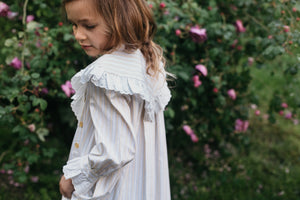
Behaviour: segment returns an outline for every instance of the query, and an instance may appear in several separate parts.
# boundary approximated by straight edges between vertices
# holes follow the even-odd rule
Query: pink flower
[[[41,94],[46,95],[50,92],[49,91],[47,88],[42,88],[42,90],[40,92]]]
[[[160,3],[160,8],[162,9],[166,7],[166,4],[163,2]]]
[[[8,19],[12,19],[16,17],[18,14],[17,12],[8,11],[7,16]]]
[[[288,104],[284,102],[281,104],[282,109],[283,108],[288,108]]]
[[[180,36],[181,34],[181,30],[180,29],[176,29],[175,34],[177,35],[175,36]]]
[[[8,171],[7,169],[7,174],[10,175],[12,175],[14,173],[13,170],[9,169]]]
[[[293,12],[297,12],[297,8],[294,7],[292,10]]]
[[[29,165],[26,165],[25,169],[24,167],[24,172],[27,173],[28,173],[30,169]]]
[[[236,30],[238,33],[242,33],[246,31],[246,29],[245,29],[241,20],[236,20],[236,25],[235,23],[236,27]]]
[[[269,34],[268,39],[272,39],[273,37],[274,36],[270,35]]]
[[[22,64],[21,60],[20,60],[16,57],[11,61],[10,65],[17,70],[19,70],[22,66]]]
[[[190,135],[192,142],[197,143],[199,140],[199,138],[193,133]]]
[[[31,178],[30,178],[33,183],[37,183],[39,181],[39,177],[37,176],[31,176]]]
[[[216,93],[218,93],[218,88],[213,88],[213,92]]]
[[[19,187],[20,185],[21,184],[17,182],[13,184],[15,187]]]
[[[183,131],[184,130],[186,134],[190,136],[193,143],[194,142],[195,143],[199,141],[198,137],[194,134],[194,132],[191,128],[190,126],[186,125],[184,125],[183,127]]]
[[[199,64],[195,66],[195,69],[201,72],[203,76],[207,76],[207,69],[204,65],[200,64]]]
[[[199,76],[198,75],[194,75],[193,77],[194,87],[197,88],[203,83],[199,80]]]
[[[187,135],[189,135],[194,134],[194,133],[190,126],[186,125],[185,126],[184,124],[183,129]]]
[[[2,2],[0,2],[0,17],[6,17],[8,14],[9,10],[9,6],[6,4]]]
[[[231,45],[231,48],[235,48],[238,43],[238,40],[236,38]]]
[[[283,116],[284,115],[284,111],[282,110],[280,110],[279,113],[279,115]]]
[[[236,98],[236,93],[234,89],[231,89],[227,91],[227,93],[232,100],[235,100]]]
[[[238,132],[246,132],[248,128],[249,124],[249,121],[247,120],[244,121],[240,119],[237,119],[235,122],[235,131]]]
[[[207,38],[206,29],[201,29],[197,26],[193,26],[195,27],[191,27],[190,32],[189,31],[191,38],[192,36],[192,40],[197,43],[202,43],[207,40]]]
[[[294,119],[293,121],[294,125],[298,125],[299,124],[299,120],[298,119]]]
[[[34,16],[32,15],[28,15],[26,19],[26,23],[28,23],[34,20]]]
[[[1,169],[0,172],[0,174],[5,174],[7,172],[3,169]]]
[[[251,106],[251,109],[255,109],[253,110],[257,109],[257,105],[255,104],[251,104],[250,108]]]
[[[69,97],[73,94],[75,93],[74,89],[73,89],[70,81],[66,81],[66,83],[62,85],[61,86],[62,90],[63,90],[67,97]]]
[[[269,119],[269,115],[268,114],[264,114],[263,117],[263,119],[268,120]]]
[[[290,27],[289,26],[285,26],[283,27],[284,31],[285,32],[289,32],[290,31]]]
[[[35,124],[31,124],[26,127],[31,131],[29,132],[34,132],[36,129]]]
[[[290,111],[286,113],[285,116],[286,119],[291,119],[292,117],[292,113]]]
[[[240,45],[238,47],[237,45],[237,50],[240,51],[241,51],[243,47]]]
[[[254,60],[254,58],[252,57],[248,57],[248,65],[251,66],[253,64]]]
[[[235,11],[239,10],[238,9],[235,5],[230,5],[230,8]]]
[[[255,115],[259,116],[260,114],[260,110],[256,110],[255,113]]]

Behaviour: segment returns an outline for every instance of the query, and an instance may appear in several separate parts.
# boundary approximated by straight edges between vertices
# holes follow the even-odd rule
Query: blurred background
[[[185,200],[300,200],[300,127],[299,123],[300,91],[300,49],[300,2],[295,0],[212,0],[208,1],[188,0],[173,0],[157,1],[146,1],[153,12],[158,26],[155,41],[163,47],[167,63],[167,70],[176,75],[177,79],[168,81],[173,97],[165,111],[172,199]],[[70,108],[71,97],[74,92],[69,81],[74,74],[92,61],[75,42],[71,26],[67,21],[60,0],[6,0],[0,2],[0,189],[0,199],[52,200],[60,198],[58,184],[62,171],[62,166],[66,163],[76,124],[76,119]]]

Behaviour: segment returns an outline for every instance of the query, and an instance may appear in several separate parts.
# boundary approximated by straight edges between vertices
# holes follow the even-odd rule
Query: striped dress
[[[146,72],[145,60],[140,50],[130,54],[119,50],[109,54],[103,55],[73,77],[71,83],[75,92],[71,106],[78,120],[78,126],[75,133],[68,161],[63,168],[63,172],[66,179],[71,179],[75,189],[72,196],[71,200],[170,200],[169,175],[163,110],[169,101],[171,96],[165,80],[165,74],[161,73],[157,78],[150,77]]]

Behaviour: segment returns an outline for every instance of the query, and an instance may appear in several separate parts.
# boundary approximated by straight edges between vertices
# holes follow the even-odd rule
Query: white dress
[[[171,96],[165,80],[165,74],[160,73],[159,78],[155,79],[147,75],[145,60],[139,49],[130,55],[120,50],[102,56],[74,76],[71,81],[75,93],[71,106],[78,120],[78,126],[73,141],[68,162],[63,168],[63,173],[67,180],[71,178],[75,188],[71,200],[170,200],[169,176],[164,119],[163,111]]]

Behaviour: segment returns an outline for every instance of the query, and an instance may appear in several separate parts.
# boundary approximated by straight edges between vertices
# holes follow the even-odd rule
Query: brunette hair
[[[161,61],[165,66],[165,61],[162,48],[153,41],[153,38],[157,28],[156,24],[153,17],[151,9],[145,0],[89,0],[94,2],[98,12],[103,18],[108,28],[108,39],[109,43],[104,50],[106,52],[111,52],[125,44],[125,51],[130,53],[137,49],[140,49],[145,58],[147,66],[147,73],[152,76],[156,76],[161,71],[160,66]],[[63,0],[63,6],[68,3],[77,0]]]

